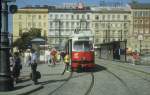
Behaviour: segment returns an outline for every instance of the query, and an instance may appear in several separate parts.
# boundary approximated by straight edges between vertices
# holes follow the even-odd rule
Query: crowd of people
[[[18,52],[13,53],[15,54],[10,54],[10,67],[12,78],[14,79],[14,83],[17,83],[20,75],[20,72],[22,68],[22,63],[26,64],[24,65],[26,66],[30,66],[31,68],[31,72],[30,76],[34,84],[37,84],[38,82],[38,78],[42,77],[41,76],[39,72],[37,70],[38,59],[38,55],[36,51],[34,49],[30,49],[32,50],[28,50],[25,54],[24,52],[24,56],[27,56],[23,58],[24,59],[24,62],[20,62],[23,61],[23,60],[21,60],[20,53]],[[68,73],[69,69],[69,62],[70,58],[68,54],[66,52],[62,51],[61,52],[56,50],[55,48],[51,48],[53,49],[49,49],[46,55],[47,57],[46,64],[47,62],[48,66],[54,66],[58,63],[63,63],[65,64],[65,68],[63,72],[63,75],[66,70]],[[38,76],[37,74],[38,72]]]

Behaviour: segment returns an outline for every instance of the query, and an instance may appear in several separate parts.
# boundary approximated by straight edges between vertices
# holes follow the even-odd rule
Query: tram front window
[[[73,47],[75,51],[88,51],[92,50],[92,43],[89,41],[78,41],[74,42],[74,43]]]

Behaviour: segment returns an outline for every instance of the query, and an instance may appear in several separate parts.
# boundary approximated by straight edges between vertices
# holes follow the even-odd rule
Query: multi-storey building
[[[15,41],[23,32],[27,32],[32,28],[36,28],[41,29],[41,35],[43,36],[47,36],[48,30],[48,8],[44,7],[36,6],[34,7],[26,7],[19,9],[18,9],[17,13],[13,14],[13,41]]]
[[[93,30],[91,29],[92,23],[91,25],[92,21],[92,16],[91,18],[92,14],[91,11],[89,7],[84,7],[78,8],[80,7],[70,8],[65,8],[67,7],[60,8],[56,7],[54,8],[49,8],[49,14],[48,21],[49,25],[48,30],[49,30],[48,35],[48,42],[51,46],[55,46],[59,45],[63,46],[68,38],[69,38],[74,31],[79,29],[88,30]]]
[[[128,33],[130,32],[130,12],[129,7],[125,6],[114,7],[110,6],[104,6],[102,7],[98,7],[92,8],[93,14],[93,20],[92,18],[93,23],[93,27],[92,27],[95,32],[95,44],[108,43],[108,42],[117,41],[122,41],[127,40]]]
[[[132,29],[131,27],[132,31],[130,35],[131,36],[130,39],[131,37],[130,42],[130,46],[134,49],[135,49],[144,53],[150,51],[150,43],[149,45],[150,41],[150,4],[143,4],[135,3],[133,4],[134,3],[130,4],[131,10],[131,15]]]

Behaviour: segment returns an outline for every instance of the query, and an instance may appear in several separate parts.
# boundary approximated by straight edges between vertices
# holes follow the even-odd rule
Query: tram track
[[[79,75],[73,76],[73,72],[71,72],[69,76],[64,83],[63,83],[52,91],[47,95],[52,95],[59,90],[68,83],[70,79],[75,78],[82,77],[90,74],[91,78],[91,80],[90,84],[87,89],[85,93],[85,94],[82,95],[89,95],[94,85],[94,76],[93,72],[87,73],[86,73]]]
[[[135,75],[135,76],[138,76],[140,78],[148,82],[150,82],[150,80],[149,79],[145,78],[142,76],[134,72],[138,72],[134,70],[131,69],[128,69],[121,66],[122,69],[119,68],[121,70],[125,71],[125,72],[129,72],[131,74]],[[148,74],[143,72],[142,73],[147,74]],[[119,66],[120,67],[120,66]],[[117,67],[118,68],[118,67]],[[141,72],[140,73],[141,73]],[[148,75],[149,75],[149,74]]]
[[[140,70],[134,68],[123,66],[119,64],[115,64],[115,66],[109,64],[109,66],[122,70],[126,72],[128,72],[144,80],[148,82],[150,82],[150,80],[146,78],[145,77],[145,76],[150,77],[150,73]],[[136,74],[139,73],[141,74]],[[106,64],[105,63],[105,65],[106,65]],[[108,65],[108,64],[107,63],[107,65]]]
[[[92,77],[90,85],[88,89],[85,93],[84,95],[89,95],[91,91],[94,86],[94,75],[91,71],[91,77]]]
[[[118,80],[119,80],[122,85],[123,83],[123,85],[126,89],[129,94],[130,95],[138,95],[136,93],[130,90],[130,89],[124,80],[118,76],[118,75],[107,69],[107,70],[104,71],[110,74],[116,78]]]
[[[69,76],[64,83],[63,83],[52,91],[47,95],[51,95],[61,88],[72,78],[73,72],[71,72]]]
[[[146,78],[144,78],[141,74],[143,74],[147,76],[150,76],[150,73],[145,72],[140,70],[129,68],[128,68],[124,66],[116,65],[114,66],[110,65],[110,66],[124,71],[134,75],[148,82],[150,82],[150,80]],[[141,73],[140,75],[138,74],[137,73]],[[135,72],[136,72],[136,73],[135,73]]]

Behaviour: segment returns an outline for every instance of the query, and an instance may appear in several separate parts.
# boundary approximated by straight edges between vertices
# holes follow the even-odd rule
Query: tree
[[[28,45],[30,45],[32,39],[37,38],[37,37],[40,38],[45,38],[41,36],[41,29],[36,28],[32,28],[27,32],[22,33],[21,37],[16,40],[13,44],[13,47],[17,47],[19,50],[23,50],[23,51],[27,49]]]

